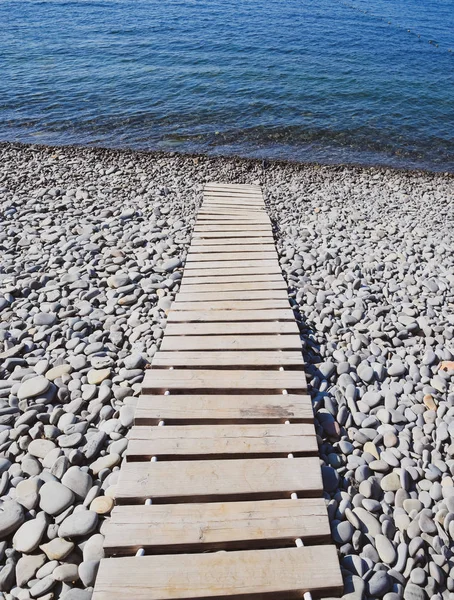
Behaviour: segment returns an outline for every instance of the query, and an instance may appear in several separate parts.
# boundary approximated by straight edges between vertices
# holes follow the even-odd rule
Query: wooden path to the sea
[[[330,529],[325,505],[311,402],[307,394],[299,331],[288,298],[260,188],[252,185],[207,184],[203,204],[199,211],[179,293],[168,314],[168,322],[162,344],[145,378],[117,487],[116,502],[110,522],[104,527],[106,558],[101,563],[92,600],[244,599],[290,599],[306,597],[306,591],[324,597],[341,594],[342,580],[335,547],[330,544]]]

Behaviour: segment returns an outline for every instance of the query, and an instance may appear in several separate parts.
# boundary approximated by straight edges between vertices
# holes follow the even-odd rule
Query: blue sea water
[[[0,140],[53,144],[75,144],[261,157],[330,163],[377,164],[454,172],[454,0],[0,0]]]

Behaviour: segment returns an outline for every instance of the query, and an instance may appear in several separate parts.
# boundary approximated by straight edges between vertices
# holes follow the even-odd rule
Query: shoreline
[[[387,166],[379,164],[373,165],[366,165],[359,163],[334,163],[304,162],[282,159],[257,158],[245,157],[238,155],[209,154],[189,153],[175,151],[147,150],[140,149],[91,145],[87,146],[75,144],[59,145],[37,144],[22,142],[0,141],[0,149],[7,148],[46,150],[59,150],[92,151],[101,155],[116,154],[146,156],[161,159],[178,157],[182,159],[191,159],[226,162],[235,162],[258,166],[263,169],[263,164],[267,165],[266,169],[270,166],[278,166],[282,168],[309,169],[322,169],[337,170],[341,169],[367,171],[379,173],[397,173],[414,175],[441,176],[454,179],[454,171],[450,171],[410,168],[394,166]]]

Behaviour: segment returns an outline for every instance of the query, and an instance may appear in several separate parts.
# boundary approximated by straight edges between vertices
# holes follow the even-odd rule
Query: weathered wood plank
[[[211,280],[207,280],[205,276],[198,276],[193,273],[183,273],[182,284],[211,284],[234,283],[255,283],[259,282],[274,283],[278,283],[282,288],[283,282],[282,277],[282,273],[266,274],[257,273],[245,274],[235,274],[229,271],[228,275],[219,275],[217,274],[213,275]]]
[[[294,320],[294,315],[293,311],[289,309],[267,309],[254,311],[252,310],[215,310],[211,311],[201,310],[178,310],[170,309],[167,319],[168,322],[204,322],[202,321],[212,322],[216,321],[220,322],[235,321],[283,321]]]
[[[256,191],[262,193],[262,188],[260,184],[227,183],[219,182],[207,182],[204,186],[204,191],[207,191],[211,189],[218,190],[234,191],[237,190],[247,190]]]
[[[117,504],[143,504],[148,497],[157,503],[183,501],[187,502],[265,499],[284,498],[295,492],[302,497],[314,497],[321,496],[323,488],[319,459],[315,457],[298,457],[293,459],[283,458],[269,458],[141,462],[124,462],[121,469],[117,486],[116,499]]]
[[[198,269],[194,268],[185,270],[186,277],[198,277],[213,278],[219,276],[226,276],[237,277],[242,275],[244,276],[267,275],[281,275],[281,271],[279,266],[258,266],[248,267],[238,266],[237,268],[231,267],[219,267],[213,268],[207,267],[204,263],[200,263],[200,267]]]
[[[238,223],[216,225],[218,224],[206,224],[202,223],[196,224],[193,231],[196,233],[215,232],[226,233],[241,231],[249,231],[252,229],[255,233],[262,232],[266,235],[268,234],[271,235],[272,231],[271,225],[263,224],[255,224],[249,223],[244,225],[237,222]]]
[[[264,207],[263,199],[258,195],[232,194],[218,194],[210,193],[204,195],[204,206],[207,207],[220,204],[226,204],[244,207],[255,206]]]
[[[190,262],[185,264],[185,271],[189,274],[190,271],[195,270],[202,271],[206,269],[216,270],[217,269],[232,269],[237,271],[239,268],[244,269],[246,268],[251,269],[265,268],[272,273],[281,273],[281,268],[276,258],[256,260],[245,256],[243,259],[225,260],[212,260],[201,262]]]
[[[241,291],[226,291],[221,294],[219,291],[213,292],[204,291],[199,293],[193,292],[181,291],[178,295],[178,302],[184,302],[213,301],[219,301],[220,297],[224,301],[230,300],[247,301],[256,300],[258,296],[262,300],[280,299],[288,301],[288,296],[286,290],[280,289],[272,289],[270,290],[261,290],[259,294],[255,291],[239,290]]]
[[[233,206],[237,206],[246,209],[250,207],[258,207],[265,208],[264,205],[263,200],[259,195],[247,194],[223,194],[209,193],[204,196],[204,201],[203,203],[204,207],[216,206],[220,204],[227,204]]]
[[[300,600],[306,591],[342,594],[342,579],[335,546],[305,546],[301,548],[286,548],[191,554],[175,556],[161,555],[140,557],[106,558],[101,561],[93,600],[123,600],[130,597],[136,600],[193,600],[199,598],[221,600],[232,597],[238,600],[262,600],[266,598],[280,600]]]
[[[302,350],[302,343],[298,334],[264,334],[262,335],[210,335],[206,336],[202,335],[184,336],[164,336],[161,346],[162,351],[201,350],[280,350]]]
[[[263,238],[259,237],[255,238],[251,238],[246,240],[235,237],[230,236],[222,238],[211,238],[207,239],[201,238],[193,238],[191,245],[191,249],[196,249],[202,246],[225,245],[237,245],[242,243],[246,243],[249,245],[255,244],[260,245],[267,244],[265,245],[273,244],[274,240],[269,236]]]
[[[143,393],[156,393],[162,390],[195,390],[215,390],[294,390],[301,391],[306,389],[306,381],[304,373],[300,371],[235,370],[172,369],[174,370],[146,370],[142,386]],[[187,338],[181,337],[174,338],[181,341]],[[285,337],[299,337],[290,335]],[[165,344],[168,346],[173,344]]]
[[[212,323],[208,322],[202,323],[168,323],[165,330],[165,335],[168,336],[223,335],[272,334],[294,334],[299,335],[299,330],[295,321],[288,321],[281,322],[275,321],[249,322],[248,323],[240,322],[218,322]]]
[[[180,351],[176,352],[172,351],[167,352],[160,350],[153,359],[152,368],[157,368],[182,367],[186,368],[197,367],[216,368],[227,367],[241,367],[250,366],[256,368],[263,367],[274,368],[282,366],[295,367],[303,368],[304,363],[301,351],[263,350],[259,352],[255,351]]]
[[[318,450],[317,440],[313,424],[254,424],[236,425],[186,425],[184,429],[180,426],[134,426],[128,434],[129,443],[126,453],[127,460],[150,460],[153,456],[166,459],[209,459],[243,457],[263,457],[270,456],[286,458],[290,452],[296,456],[316,455]]]
[[[209,209],[201,209],[197,216],[202,221],[206,219],[230,219],[234,220],[238,219],[251,220],[259,219],[267,223],[271,223],[264,209],[256,208],[248,208],[248,210],[243,210],[236,208],[226,208],[222,207],[216,208],[212,207]]]
[[[134,552],[141,548],[152,554],[193,550],[203,551],[217,549],[229,549],[252,548],[258,541],[261,548],[265,544],[277,547],[290,544],[297,538],[301,538],[306,543],[330,543],[330,530],[325,501],[320,497],[294,500],[287,499],[244,502],[195,504],[194,503],[139,506],[118,506],[113,509],[111,521],[104,524],[103,531],[105,535],[104,548],[108,554]]]
[[[178,299],[172,304],[172,310],[177,311],[189,311],[193,310],[198,311],[202,310],[207,311],[228,310],[233,311],[248,310],[255,311],[263,309],[285,309],[289,307],[289,303],[287,299],[282,300],[278,299],[260,300],[226,300],[189,302],[181,301]]]
[[[228,186],[208,186],[204,188],[204,197],[214,193],[215,194],[222,194],[230,196],[237,194],[242,195],[253,196],[257,196],[263,202],[263,196],[261,188],[257,187],[255,188],[241,185],[236,187]]]
[[[235,223],[247,225],[253,225],[257,224],[262,225],[269,225],[270,221],[268,217],[264,215],[243,214],[234,216],[226,216],[215,214],[199,214],[197,220],[197,224],[214,225],[231,225]]]
[[[223,239],[230,238],[259,238],[265,240],[269,243],[273,242],[273,237],[265,231],[255,231],[252,226],[249,230],[241,231],[230,231],[226,232],[221,230],[212,232],[198,232],[194,233],[194,239],[200,238],[204,239],[219,238]]]
[[[220,198],[237,199],[241,199],[245,198],[249,200],[253,200],[259,202],[264,205],[263,195],[260,190],[251,190],[241,189],[222,189],[206,188],[204,191],[204,201],[211,198]]]
[[[288,420],[295,422],[313,422],[313,413],[311,399],[309,395],[293,394],[211,395],[196,394],[198,395],[143,395],[139,397],[135,415],[135,424],[140,425],[151,425],[156,424],[163,420],[166,424],[203,423],[282,423]]]
[[[222,293],[230,291],[254,291],[259,293],[263,292],[276,290],[280,291],[284,290],[287,294],[287,288],[283,287],[282,282],[276,281],[262,281],[243,282],[217,283],[187,283],[184,279],[180,288],[180,293],[210,293],[215,292]]]
[[[256,253],[271,253],[275,258],[276,254],[274,246],[271,244],[264,245],[244,244],[239,243],[235,245],[220,245],[197,247],[191,246],[189,251],[188,256],[199,257],[197,256],[203,257],[208,256],[211,254],[218,254],[220,255],[229,253],[233,254]]]
[[[250,261],[273,261],[273,263],[277,263],[275,251],[270,250],[268,251],[246,252],[231,252],[227,251],[206,253],[195,252],[191,252],[187,255],[186,262],[186,267],[193,263],[207,262],[214,261],[236,261],[236,264],[245,260]]]

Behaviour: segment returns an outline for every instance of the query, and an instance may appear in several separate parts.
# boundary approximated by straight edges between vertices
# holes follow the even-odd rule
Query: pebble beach
[[[116,483],[144,374],[165,332],[166,314],[178,290],[204,183],[209,181],[262,184],[290,299],[299,317],[303,352],[313,404],[326,501],[334,540],[338,547],[347,600],[454,600],[454,176],[448,174],[349,166],[342,167],[201,156],[0,143],[0,599],[90,600],[102,551],[103,529],[113,507]]]

